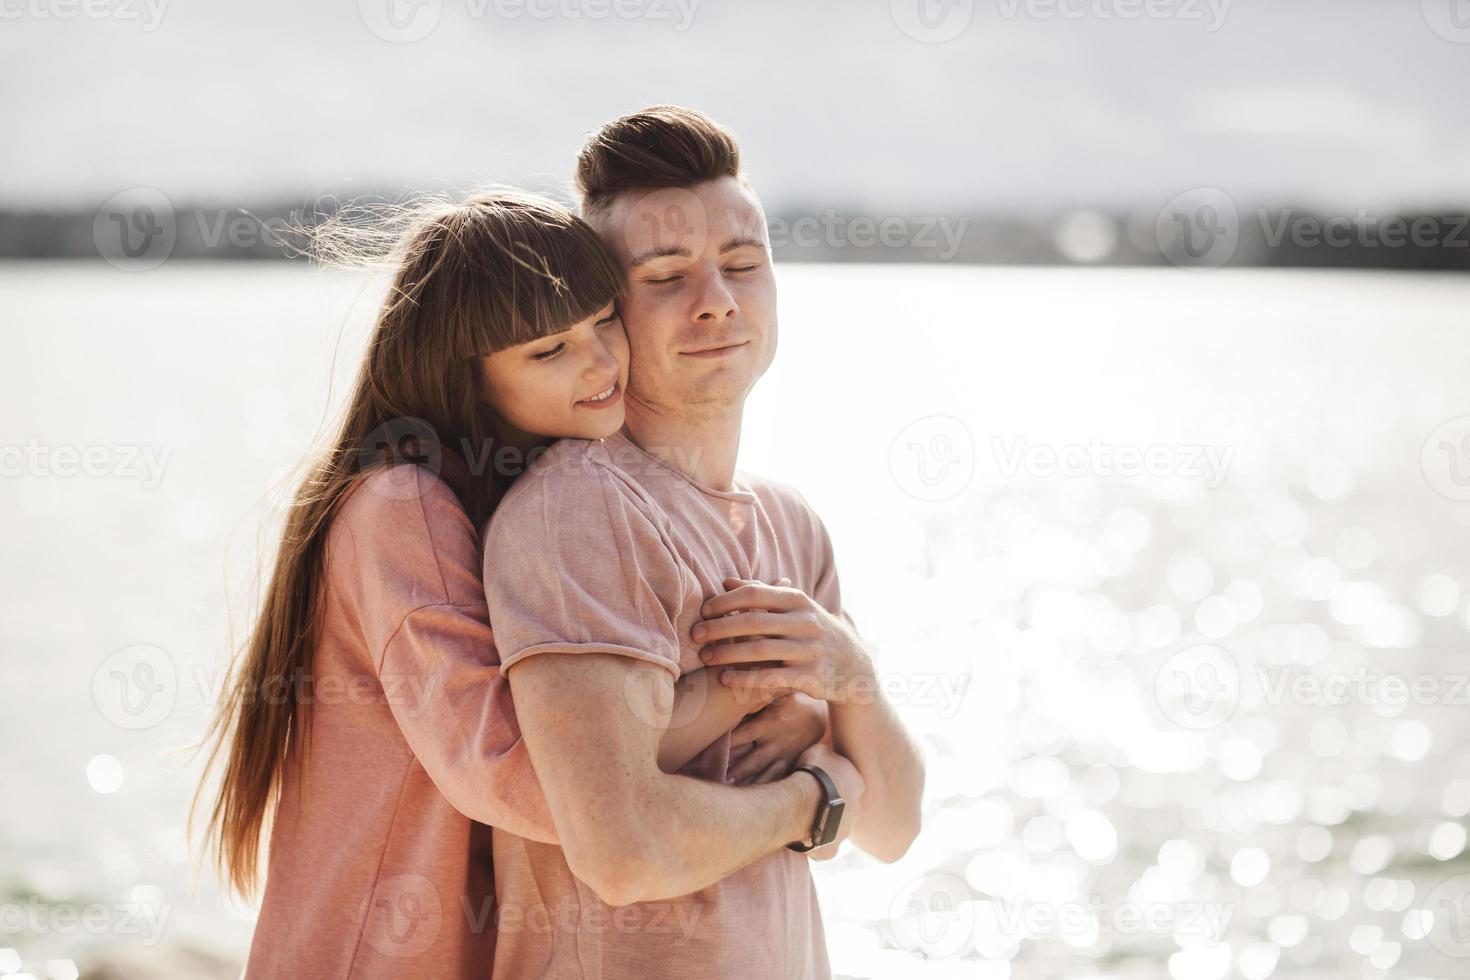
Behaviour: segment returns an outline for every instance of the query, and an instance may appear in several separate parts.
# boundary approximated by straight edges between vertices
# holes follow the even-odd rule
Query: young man
[[[659,106],[609,123],[587,142],[577,166],[586,217],[604,234],[628,274],[622,310],[632,352],[624,432],[602,442],[562,441],[503,500],[487,534],[484,566],[490,614],[526,746],[546,795],[561,847],[492,832],[499,924],[496,975],[560,977],[828,977],[822,922],[805,853],[828,858],[846,836],[883,860],[897,860],[918,832],[923,773],[918,749],[880,693],[870,658],[842,610],[830,542],[818,517],[791,488],[735,472],[744,400],[776,351],[775,287],[762,207],[740,174],[738,151],[731,134],[692,110]],[[728,786],[729,735],[672,776],[660,772],[654,755],[680,675],[707,665],[725,667],[725,681],[741,690],[793,691],[829,702],[832,745],[815,745],[801,760],[809,765],[771,783]]]

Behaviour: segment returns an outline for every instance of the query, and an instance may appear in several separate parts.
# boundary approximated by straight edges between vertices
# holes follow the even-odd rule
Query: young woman
[[[295,495],[263,603],[211,730],[210,769],[219,773],[207,831],[227,885],[247,896],[257,887],[263,835],[271,828],[266,884],[247,977],[486,977],[498,928],[530,927],[495,921],[489,825],[550,846],[558,839],[518,730],[507,683],[500,673],[483,594],[479,529],[516,475],[554,438],[604,439],[621,428],[629,349],[616,306],[622,278],[595,232],[560,205],[509,191],[400,215],[392,288],[382,306],[340,428]],[[754,775],[794,758],[823,734],[826,716],[816,706],[751,704],[700,670],[681,679],[674,718],[661,743],[660,765],[675,772],[731,727],[761,734],[741,768]],[[340,235],[323,238],[336,254]],[[764,721],[741,717],[766,710]]]

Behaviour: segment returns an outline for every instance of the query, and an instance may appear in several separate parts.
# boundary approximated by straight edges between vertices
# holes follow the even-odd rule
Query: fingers
[[[787,667],[724,672],[721,682],[738,692],[761,693],[789,690],[803,690],[801,685],[811,679],[799,669]]]
[[[765,638],[747,640],[708,646],[701,649],[700,656],[705,665],[724,665],[769,662],[802,662],[809,651],[808,645],[787,639]],[[728,671],[722,677],[727,680],[732,674],[745,674],[749,671]]]
[[[730,736],[732,749],[737,746],[756,741],[763,736],[768,734],[769,720],[757,715],[750,715],[732,730]]]
[[[779,752],[777,748],[769,744],[757,743],[756,747],[737,763],[729,768],[728,773],[730,780],[739,783],[747,781],[763,773],[774,762],[778,761]]]
[[[787,611],[798,608],[806,597],[800,591],[787,587],[780,587],[737,579],[726,579],[724,584],[730,591],[711,597],[701,606],[701,613],[706,619],[745,609],[764,609],[774,611]]]
[[[786,760],[778,758],[763,772],[753,782],[757,784],[772,782],[784,778],[790,769]]]
[[[698,621],[691,629],[691,637],[695,642],[706,643],[738,637],[806,635],[810,630],[805,619],[787,614],[764,611],[748,611]]]

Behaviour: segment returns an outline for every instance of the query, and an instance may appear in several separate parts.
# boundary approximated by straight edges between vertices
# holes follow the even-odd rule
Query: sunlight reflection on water
[[[1213,978],[1463,976],[1470,953],[1465,829],[1470,783],[1457,765],[1465,742],[1470,436],[1469,282],[1444,277],[802,266],[782,268],[782,355],[751,401],[742,464],[798,485],[833,530],[849,609],[878,651],[888,693],[923,740],[929,761],[925,832],[904,859],[888,867],[851,852],[817,868],[834,968],[848,976]],[[227,641],[226,583],[237,597],[251,569],[265,488],[293,465],[315,431],[336,344],[338,379],[350,372],[369,296],[339,338],[356,283],[288,268],[173,266],[135,278],[73,265],[0,270],[1,294],[27,353],[0,367],[15,409],[0,421],[0,443],[167,449],[156,483],[145,467],[70,478],[29,472],[0,482],[7,541],[4,765],[26,792],[0,811],[0,882],[6,902],[147,902],[172,911],[158,947],[121,933],[0,935],[38,977],[45,959],[127,947],[166,976],[186,949],[203,951],[224,977],[249,940],[249,915],[222,906],[209,883],[191,896],[182,818],[197,764],[167,751],[198,737],[209,711]],[[98,669],[121,650],[164,699],[155,719],[103,710]]]

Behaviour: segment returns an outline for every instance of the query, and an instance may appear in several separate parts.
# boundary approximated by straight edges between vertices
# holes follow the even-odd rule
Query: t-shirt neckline
[[[625,426],[609,437],[607,441],[618,440],[633,448],[660,468],[669,472],[706,495],[749,503],[753,502],[758,498],[753,491],[741,487],[742,482],[738,470],[733,479],[735,489],[728,491],[716,489],[705,484],[643,449],[637,442],[633,440]]]

